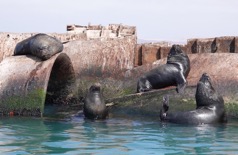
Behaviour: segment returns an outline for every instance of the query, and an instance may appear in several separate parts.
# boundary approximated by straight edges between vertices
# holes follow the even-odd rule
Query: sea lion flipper
[[[167,113],[166,113],[169,109],[169,96],[167,95],[165,96],[163,96],[163,100],[162,109],[160,111],[160,118],[162,121],[166,119]]]
[[[183,94],[185,89],[187,85],[186,81],[185,83],[178,84],[176,89],[177,93],[182,94]]]
[[[167,95],[165,96],[163,96],[163,108],[165,111],[166,113],[168,111],[169,107],[169,96]]]

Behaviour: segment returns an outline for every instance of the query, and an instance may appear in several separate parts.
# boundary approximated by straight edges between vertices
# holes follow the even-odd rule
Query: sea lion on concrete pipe
[[[187,83],[186,79],[190,70],[190,61],[186,53],[184,53],[179,45],[173,45],[167,57],[167,63],[151,70],[140,77],[137,83],[137,93],[149,91],[153,89],[159,89],[164,88],[170,86],[177,86],[177,88],[176,89],[178,93],[183,93],[184,90],[187,84]]]
[[[223,123],[227,122],[227,119],[225,111],[224,102],[223,98],[216,92],[212,85],[210,77],[205,73],[204,73],[200,79],[197,85],[196,96],[195,94],[196,100],[196,104],[197,106],[195,110],[182,112],[172,112],[170,113],[168,112],[169,108],[169,100],[168,96],[164,96],[162,108],[160,112],[160,117],[161,121],[165,121],[174,123],[183,124],[206,124]]]
[[[50,58],[54,55],[62,51],[63,49],[63,44],[57,39],[48,35],[47,34],[39,33],[22,41],[17,44],[14,51],[14,55],[33,55],[43,60],[46,60]]]
[[[86,118],[94,120],[99,119],[105,119],[108,115],[108,110],[106,106],[105,101],[100,89],[101,89],[101,85],[98,83],[96,83],[90,87],[88,92],[84,100],[84,102],[83,111]]]

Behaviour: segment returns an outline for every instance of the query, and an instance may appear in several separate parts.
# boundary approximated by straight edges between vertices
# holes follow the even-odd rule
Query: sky
[[[191,38],[207,38],[225,36],[238,36],[238,0],[0,0],[0,32],[10,32],[23,33],[28,32],[55,33],[66,33],[66,26],[71,24],[84,25],[88,25],[88,23],[95,25],[122,24],[132,26],[136,26],[138,39],[164,41],[183,42]]]

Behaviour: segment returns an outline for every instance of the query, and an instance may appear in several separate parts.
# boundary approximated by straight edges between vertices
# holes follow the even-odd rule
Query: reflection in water
[[[1,126],[0,131],[1,135],[0,142],[0,149],[1,153],[14,152],[17,154],[25,154],[26,152],[31,153],[49,153],[49,150],[53,150],[48,148],[49,147],[43,144],[52,141],[57,142],[57,141],[61,142],[67,139],[67,135],[66,137],[62,136],[58,136],[58,134],[63,134],[65,130],[72,127],[72,125],[66,123],[62,126],[63,125],[59,122],[50,122],[44,121],[41,119],[27,118],[19,117],[21,118],[13,117],[6,118],[8,117],[1,119]],[[69,150],[59,150],[60,147],[56,149],[61,152],[60,153],[66,152]],[[58,152],[53,152],[56,153]]]
[[[145,118],[119,116],[100,121],[93,121],[84,119],[82,116],[76,116],[68,120],[49,120],[37,118],[7,117],[1,118],[0,123],[0,153],[3,154],[113,154],[196,154],[236,154],[238,151],[238,131],[237,129],[238,125],[237,121],[229,122],[228,124],[212,125],[189,126],[165,123],[161,123],[157,120]]]
[[[237,131],[231,129],[231,127],[227,124],[206,125],[192,126],[169,124],[167,124],[166,127],[166,131],[164,135],[164,139],[163,140],[165,148],[163,149],[170,149],[169,153],[188,154],[190,153],[195,154],[207,153],[220,154],[227,154],[227,151],[236,152],[238,151],[238,149],[234,149],[234,144],[237,148],[238,144],[238,139],[237,141],[238,136],[236,136]],[[227,148],[227,141],[228,141],[231,140],[232,142]]]
[[[5,118],[1,119],[1,126],[0,130],[1,136],[0,140],[1,144],[0,148],[2,153],[13,152],[13,151],[20,154],[31,150],[37,153],[39,151],[38,150],[43,153],[44,153],[44,149],[35,146],[41,146],[41,142],[43,141],[47,141],[48,139],[49,132],[41,120],[34,119],[36,120],[32,121],[31,119],[23,118]]]

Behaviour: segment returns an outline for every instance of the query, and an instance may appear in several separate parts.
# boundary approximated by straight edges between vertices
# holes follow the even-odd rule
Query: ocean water
[[[73,155],[80,154],[92,154],[96,155],[113,154],[121,155],[160,154],[238,154],[238,120],[229,120],[228,124],[206,125],[193,126],[189,125],[182,125],[167,123],[162,123],[156,118],[150,118],[134,116],[119,115],[110,117],[109,119],[101,121],[92,121],[84,119],[80,114],[66,119],[35,118],[23,117],[2,117],[0,120],[0,154],[12,155],[19,154],[56,154],[54,155],[63,154]]]

